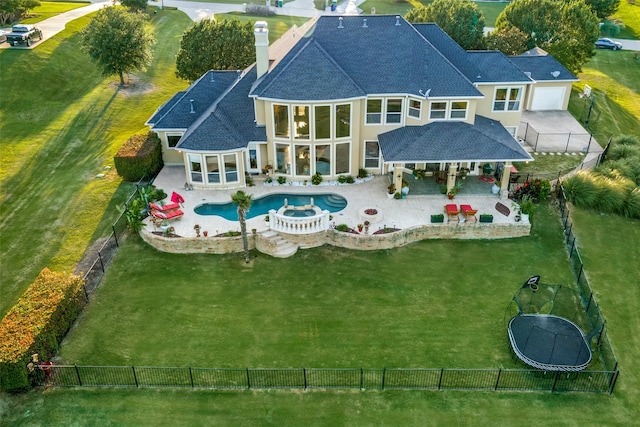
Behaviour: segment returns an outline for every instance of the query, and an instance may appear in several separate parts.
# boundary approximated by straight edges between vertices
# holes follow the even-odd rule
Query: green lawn
[[[237,13],[221,14],[216,15],[217,18],[224,19],[234,19],[243,22],[249,22],[254,23],[258,20],[262,20],[268,22],[269,36],[269,42],[272,43],[282,36],[288,29],[294,25],[300,26],[306,22],[308,18],[281,15],[268,17],[259,17],[235,12]]]
[[[63,2],[51,1],[49,2],[44,2],[29,11],[29,17],[20,21],[21,23],[28,24],[34,24],[44,20],[68,11],[89,5],[91,2]]]
[[[247,268],[241,256],[178,255],[157,252],[139,239],[132,239],[119,253],[93,303],[85,312],[82,320],[63,345],[59,354],[62,362],[70,364],[226,367],[438,367],[489,368],[514,366],[505,343],[503,319],[505,309],[520,283],[530,276],[540,272],[549,283],[571,284],[572,279],[557,217],[541,208],[533,237],[500,241],[426,241],[389,251],[361,252],[328,247],[301,251],[294,257],[282,260],[259,254]],[[516,262],[511,254],[526,254],[526,263]],[[167,330],[172,330],[171,344],[166,342]],[[461,316],[460,309],[471,316]]]
[[[0,218],[2,265],[0,272],[0,317],[4,315],[43,267],[61,271],[73,271],[86,248],[96,237],[105,233],[109,224],[116,217],[114,194],[125,196],[126,190],[116,192],[121,182],[114,169],[105,172],[104,166],[113,166],[113,156],[121,144],[131,135],[145,130],[144,122],[160,105],[187,84],[174,76],[175,58],[181,34],[191,21],[179,11],[163,11],[152,17],[157,37],[163,40],[154,49],[155,60],[147,72],[135,75],[134,86],[124,89],[117,88],[117,77],[103,78],[86,56],[80,52],[78,30],[85,26],[90,17],[82,18],[68,24],[66,30],[31,51],[7,49],[0,52],[0,120],[2,124],[2,154],[0,158]],[[99,173],[105,173],[105,178],[95,178]]]
[[[588,100],[579,98],[578,93],[583,91],[585,83],[589,85],[595,95],[594,106],[591,117],[591,130],[595,133],[604,137],[599,138],[601,143],[605,143],[609,135],[631,134],[640,135],[640,64],[633,57],[633,52],[627,51],[618,51],[598,50],[595,56],[583,66],[583,72],[577,76],[582,80],[574,85],[569,105],[569,110],[576,118],[586,117],[588,106]]]
[[[619,4],[619,9],[613,16],[613,18],[620,20],[624,25],[621,32],[617,37],[625,39],[640,39],[640,5],[637,1],[632,5],[629,1],[621,0]]]
[[[485,18],[485,27],[495,27],[495,23],[498,16],[502,11],[510,2],[494,1],[479,1],[475,2],[478,8],[482,11]]]

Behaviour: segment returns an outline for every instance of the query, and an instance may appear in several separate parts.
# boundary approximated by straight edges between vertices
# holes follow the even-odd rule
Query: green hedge
[[[38,354],[39,361],[47,361],[53,357],[61,341],[87,301],[82,287],[83,282],[81,277],[62,273],[53,272],[45,268],[6,315],[0,324],[0,389],[9,392],[18,392],[27,390],[43,380],[43,372],[32,365],[32,354]]]
[[[159,172],[163,165],[162,158],[162,152],[160,140],[156,133],[150,132],[146,134],[140,134],[134,135],[127,140],[118,151],[114,159],[115,166],[118,173],[125,181],[136,182],[145,177],[149,178],[154,176]]]

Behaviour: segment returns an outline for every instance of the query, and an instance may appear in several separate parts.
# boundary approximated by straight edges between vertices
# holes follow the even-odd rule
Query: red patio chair
[[[155,210],[151,210],[150,212],[152,216],[159,219],[166,220],[178,219],[184,215],[184,212],[179,209],[174,210],[165,212],[160,212]]]
[[[469,205],[462,205],[461,203],[460,208],[465,217],[465,222],[477,222],[477,216],[476,218],[477,210],[471,209],[473,208]]]
[[[458,213],[459,215],[459,210],[456,204],[449,204],[445,205],[445,211],[447,214],[449,223],[450,222],[452,221],[459,222],[459,218]]]
[[[150,201],[149,206],[152,210],[154,210],[160,212],[167,212],[173,210],[179,209],[180,205],[177,203],[172,203],[163,205],[159,205],[155,203],[151,202]]]

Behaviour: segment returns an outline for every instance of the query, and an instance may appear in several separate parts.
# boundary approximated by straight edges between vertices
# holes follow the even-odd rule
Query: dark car
[[[10,33],[6,34],[7,40],[11,45],[16,46],[19,44],[24,44],[30,46],[36,40],[42,40],[43,36],[42,31],[38,28],[32,25],[19,24],[12,27],[12,31]]]
[[[608,49],[617,50],[622,49],[622,44],[620,43],[607,38],[601,38],[597,40],[595,44],[596,48]]]

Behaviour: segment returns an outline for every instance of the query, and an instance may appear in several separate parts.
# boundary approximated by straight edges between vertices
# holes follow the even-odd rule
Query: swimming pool
[[[347,200],[343,197],[335,193],[315,194],[290,194],[278,193],[269,195],[253,200],[251,207],[247,213],[247,219],[266,214],[272,209],[277,210],[284,205],[284,200],[287,199],[289,205],[298,206],[310,205],[312,197],[314,200],[314,205],[323,210],[327,210],[333,213],[343,210],[347,205]],[[231,202],[222,204],[216,203],[206,203],[199,206],[194,209],[195,213],[199,215],[217,215],[232,221],[237,221],[237,205]]]

